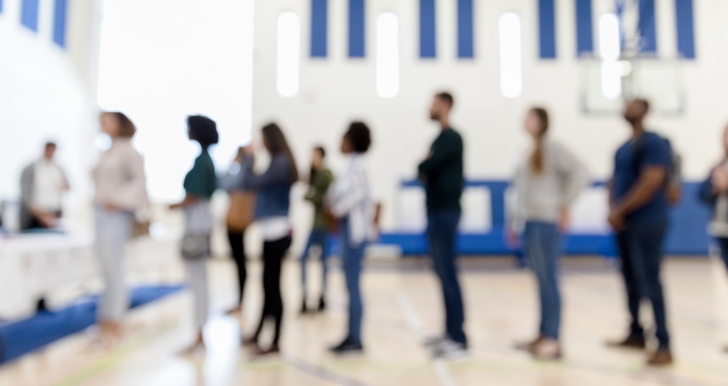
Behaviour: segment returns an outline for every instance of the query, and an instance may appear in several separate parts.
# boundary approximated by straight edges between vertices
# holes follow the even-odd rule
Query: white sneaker
[[[432,336],[434,337],[429,337],[424,340],[423,344],[425,347],[429,347],[431,348],[439,345],[448,340],[449,338],[445,336]]]
[[[443,341],[439,344],[433,347],[433,359],[454,360],[461,360],[466,359],[470,357],[469,353],[463,344],[448,339]]]
[[[531,351],[533,358],[537,360],[550,361],[561,359],[562,355],[560,344],[556,339],[547,338],[534,345]]]

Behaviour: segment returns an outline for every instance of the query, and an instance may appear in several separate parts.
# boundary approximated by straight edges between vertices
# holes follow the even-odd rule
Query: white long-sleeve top
[[[547,141],[543,144],[544,172],[539,174],[535,173],[530,166],[530,157],[526,158],[517,171],[513,182],[516,198],[516,204],[510,220],[511,229],[519,232],[527,221],[557,222],[561,208],[568,208],[575,202],[579,195],[589,184],[589,175],[585,165],[565,147],[555,142]]]
[[[109,150],[102,154],[93,172],[93,177],[95,185],[95,194],[94,203],[102,205],[112,204],[123,210],[135,213],[144,212],[149,209],[149,201],[146,188],[146,181],[143,158],[132,146],[130,139],[122,138],[116,138]]]
[[[351,155],[346,169],[332,184],[327,193],[327,204],[335,217],[340,218],[348,217],[350,232],[348,241],[350,246],[355,247],[366,241],[373,241],[376,237],[376,231],[374,225],[374,207],[371,195],[370,186],[363,158],[360,154]]]

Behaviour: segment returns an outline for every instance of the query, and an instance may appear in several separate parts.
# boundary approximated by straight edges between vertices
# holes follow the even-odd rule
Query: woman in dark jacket
[[[263,252],[263,265],[264,305],[259,324],[253,336],[243,341],[243,345],[253,345],[257,347],[260,354],[279,353],[279,341],[283,312],[283,306],[280,288],[280,278],[282,261],[291,244],[292,238],[292,229],[288,216],[289,212],[291,187],[299,178],[294,158],[283,132],[276,124],[272,123],[262,128],[263,143],[271,158],[270,166],[264,174],[256,174],[253,170],[254,159],[252,147],[248,146],[242,167],[245,173],[243,180],[243,188],[257,192],[255,218],[261,227],[264,239]],[[263,350],[258,346],[258,339],[265,321],[269,317],[273,318],[275,326],[274,340],[270,348]]]

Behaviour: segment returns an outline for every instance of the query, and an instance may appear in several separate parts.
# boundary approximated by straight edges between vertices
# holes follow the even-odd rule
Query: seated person
[[[48,142],[45,146],[43,156],[23,169],[21,177],[21,204],[20,225],[22,230],[49,229],[57,227],[61,214],[61,200],[62,194],[70,189],[65,173],[54,160],[55,153],[57,148],[56,143]]]

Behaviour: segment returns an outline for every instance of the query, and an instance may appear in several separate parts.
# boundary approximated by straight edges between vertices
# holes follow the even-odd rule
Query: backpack
[[[656,134],[659,138],[663,140],[669,149],[671,156],[671,161],[667,171],[667,176],[664,182],[664,189],[665,187],[668,202],[671,206],[675,206],[679,204],[682,198],[682,156],[675,151],[669,139]],[[635,145],[633,161],[636,174],[638,176],[642,162],[641,161],[644,156],[644,151],[641,144],[642,140],[638,140]]]

